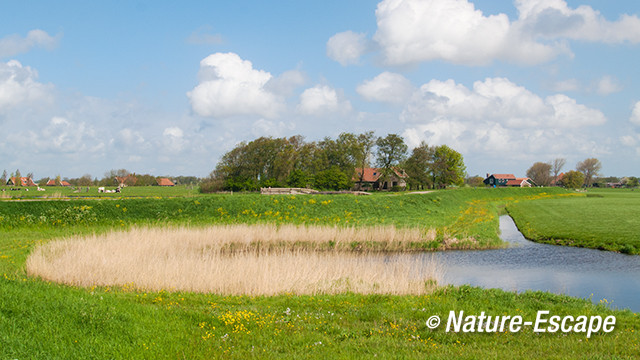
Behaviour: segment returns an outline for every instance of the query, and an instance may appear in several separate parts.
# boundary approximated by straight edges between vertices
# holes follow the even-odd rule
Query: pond
[[[595,303],[605,299],[611,308],[628,309],[640,313],[640,256],[580,248],[558,246],[536,243],[528,240],[519,232],[512,219],[506,215],[500,217],[501,238],[512,245],[507,248],[494,250],[472,251],[454,251],[433,253],[433,258],[444,266],[444,275],[441,282],[457,285],[467,284],[489,288],[499,288],[510,291],[541,290],[583,298],[589,298]],[[426,254],[422,256],[430,258],[432,254]]]

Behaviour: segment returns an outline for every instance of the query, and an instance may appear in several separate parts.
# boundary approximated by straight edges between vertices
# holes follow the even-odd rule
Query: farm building
[[[70,186],[72,185],[68,182],[64,180],[61,180],[59,184],[57,184],[55,179],[50,179],[46,184],[46,186]]]
[[[483,182],[487,185],[497,187],[497,186],[514,187],[531,187],[537,185],[531,179],[526,177],[518,178],[512,174],[487,174],[487,176]]]
[[[7,181],[6,185],[13,186],[37,186],[31,178],[25,177],[20,177],[19,179],[16,177],[12,177]]]
[[[406,179],[408,176],[403,169],[395,168],[392,169],[392,174],[386,177],[383,177],[383,169],[379,168],[364,168],[364,176],[362,168],[356,168],[355,173],[352,179],[355,183],[356,189],[367,190],[390,190],[396,186],[402,188],[406,188]],[[362,182],[359,181],[362,175]]]
[[[564,173],[560,173],[557,177],[552,180],[550,185],[553,186],[562,186],[562,180],[564,176]]]
[[[166,178],[157,178],[156,181],[157,185],[160,186],[175,186],[175,185],[170,179]]]

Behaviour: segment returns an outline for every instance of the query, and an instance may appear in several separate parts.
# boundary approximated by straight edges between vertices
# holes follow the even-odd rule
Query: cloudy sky
[[[434,145],[447,144],[463,154],[470,175],[507,172],[522,176],[533,162],[567,158],[566,171],[588,156],[601,159],[604,175],[640,175],[640,1],[556,0],[461,0],[193,1],[123,1],[17,1],[3,3],[0,28],[0,170],[31,172],[37,177],[77,177],[87,174],[101,178],[108,170],[124,168],[141,174],[206,176],[215,166],[220,156],[240,141],[266,136],[303,135],[309,142],[344,132],[375,131],[377,135],[401,134],[411,148],[423,141]]]

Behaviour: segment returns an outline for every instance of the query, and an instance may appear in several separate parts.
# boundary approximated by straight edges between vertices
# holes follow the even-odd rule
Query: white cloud
[[[193,111],[200,116],[222,118],[237,115],[257,115],[269,118],[277,116],[283,107],[282,99],[266,89],[265,85],[273,78],[270,73],[254,69],[250,61],[244,60],[234,53],[215,53],[202,60],[200,64],[199,83],[193,90],[186,94],[190,99]]]
[[[53,86],[40,83],[37,80],[38,76],[37,71],[27,66],[22,66],[22,64],[14,59],[6,63],[0,63],[0,114],[9,109],[23,105],[28,106],[39,104],[47,104],[52,102],[53,98],[52,92]]]
[[[273,77],[266,83],[265,87],[267,90],[279,95],[286,96],[292,95],[295,89],[303,85],[307,82],[307,76],[302,71],[296,70],[289,70],[276,77]]]
[[[370,46],[365,33],[357,33],[350,31],[344,31],[346,32],[337,33],[329,39],[326,46],[327,48],[327,56],[343,65],[353,64],[357,64],[360,57],[368,51]]]
[[[457,84],[452,80],[443,81],[433,80],[423,86],[415,93],[401,116],[404,121],[411,122],[419,122],[434,118],[461,119],[467,121],[481,121],[489,119],[510,128],[527,128],[545,126],[556,128],[574,128],[583,126],[600,125],[607,120],[599,110],[591,109],[562,94],[549,96],[544,99],[524,88],[515,84],[504,78],[489,78],[484,81],[475,82],[471,90],[461,84]]]
[[[306,89],[300,96],[300,103],[298,106],[298,111],[305,115],[321,115],[331,113],[345,113],[350,112],[352,108],[349,101],[341,99],[336,90],[326,85],[316,85],[315,87]]]
[[[27,37],[22,37],[16,34],[7,36],[1,39],[0,40],[0,58],[14,56],[18,54],[27,52],[35,47],[41,47],[50,50],[56,47],[61,36],[59,35],[53,37],[44,31],[42,30],[36,29],[28,32]]]
[[[608,21],[596,10],[584,4],[575,9],[570,9],[565,0],[517,0],[515,4],[519,12],[519,26],[535,35],[549,39],[561,38],[609,43],[620,43],[625,42],[640,43],[640,20],[637,16],[623,15],[615,22]]]
[[[439,60],[466,65],[486,65],[496,60],[531,65],[547,62],[562,54],[572,55],[567,41],[576,40],[610,43],[640,43],[640,20],[637,16],[623,15],[616,21],[609,21],[593,8],[584,5],[574,9],[569,7],[565,0],[519,0],[515,2],[519,14],[517,19],[511,21],[506,14],[485,15],[468,0],[382,0],[376,8],[377,30],[373,38],[381,52],[384,64],[396,66],[409,65],[432,60]],[[327,43],[327,52],[330,57],[344,65],[357,62],[360,56],[374,46],[368,45],[365,35],[349,31],[335,34]]]
[[[515,31],[507,16],[503,14],[486,16],[471,3],[466,0],[383,0],[378,6],[376,13],[378,27],[374,39],[382,49],[385,62],[391,65],[403,65],[438,59],[460,64],[475,65],[485,65],[496,59],[502,59],[530,64],[547,61],[567,50],[560,44],[542,44],[529,37]]]
[[[41,127],[34,127],[30,130],[16,133],[16,138],[12,140],[23,145],[28,144],[34,154],[39,152],[44,153],[50,152],[64,154],[96,153],[104,150],[106,145],[103,139],[98,133],[95,128],[83,121],[74,121],[65,117],[55,116],[50,119],[48,123]]]
[[[182,129],[178,127],[169,127],[164,129],[163,134],[163,143],[165,150],[171,153],[180,152],[183,148],[185,143],[184,138],[184,133]],[[161,153],[165,153],[166,154],[163,150]]]
[[[616,79],[610,76],[604,76],[597,82],[596,87],[596,92],[601,95],[607,95],[618,92],[622,91],[623,89],[622,87]]]
[[[263,119],[259,119],[252,124],[252,134],[256,137],[267,136],[271,136],[278,137],[283,136],[284,131],[288,130],[292,130],[296,127],[293,123],[287,124],[283,122],[276,122],[268,120]]]
[[[637,125],[640,125],[640,101],[639,101],[637,102],[636,102],[633,108],[631,117],[630,118],[630,122]]]
[[[414,94],[401,115],[401,119],[407,125],[403,134],[410,146],[416,146],[423,140],[430,144],[446,144],[464,153],[483,154],[493,159],[507,156],[511,159],[530,161],[530,155],[574,153],[607,153],[607,148],[593,140],[586,134],[589,128],[606,123],[606,119],[600,111],[577,103],[574,99],[562,94],[553,95],[543,98],[523,87],[515,84],[504,78],[490,78],[474,83],[472,89],[451,80],[443,81],[433,80],[422,86]]]
[[[405,103],[410,99],[411,95],[415,89],[411,82],[403,76],[399,74],[388,72],[383,72],[371,80],[367,80],[357,87],[357,92],[364,98],[369,101],[374,101],[385,102],[395,104],[401,104]]]

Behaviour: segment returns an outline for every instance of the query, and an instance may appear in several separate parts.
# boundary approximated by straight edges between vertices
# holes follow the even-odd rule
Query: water
[[[475,251],[454,251],[440,252],[433,254],[434,259],[445,266],[444,278],[440,282],[457,285],[467,284],[489,288],[499,288],[510,291],[541,290],[583,298],[589,298],[596,303],[605,298],[611,308],[629,309],[635,312],[640,312],[640,257],[590,249],[566,247],[535,243],[525,239],[509,216],[500,216],[501,238],[512,245],[506,249]],[[422,255],[430,259],[430,254]]]

